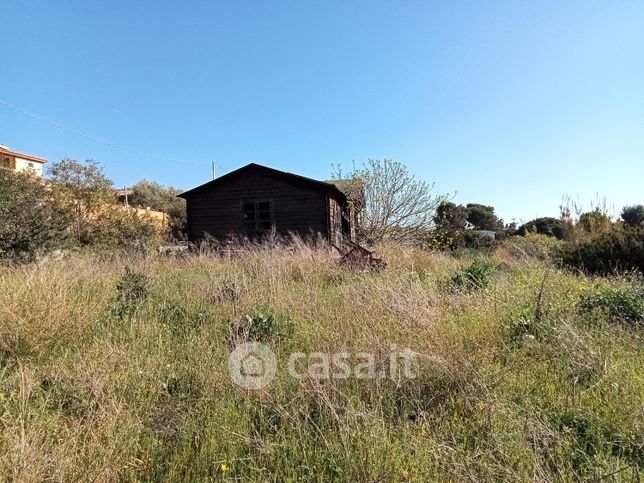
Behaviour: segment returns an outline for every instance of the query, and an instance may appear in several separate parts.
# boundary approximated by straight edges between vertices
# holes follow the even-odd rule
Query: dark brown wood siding
[[[231,234],[244,234],[242,203],[270,201],[276,233],[284,235],[293,232],[306,236],[311,233],[318,233],[328,237],[328,196],[324,189],[292,181],[287,177],[275,176],[258,171],[249,170],[242,176],[238,176],[214,187],[205,186],[204,189],[191,193],[187,198],[189,237],[190,241],[197,241],[206,233],[219,239],[223,239]]]
[[[348,239],[352,241],[356,241],[355,222],[355,210],[337,197],[331,196],[329,199],[329,240],[336,245],[340,245],[344,239]]]
[[[342,240],[342,205],[333,197],[329,197],[329,213],[330,219],[329,228],[330,232],[329,237],[331,242],[337,245],[340,245]]]

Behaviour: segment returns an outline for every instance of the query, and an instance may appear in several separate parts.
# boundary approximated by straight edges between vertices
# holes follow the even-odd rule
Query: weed
[[[0,480],[237,481],[529,481],[638,480],[644,463],[641,375],[644,371],[641,331],[631,329],[641,311],[637,301],[642,279],[619,277],[586,278],[526,255],[506,255],[512,269],[492,273],[489,267],[499,264],[479,253],[463,258],[394,245],[378,247],[390,266],[376,275],[349,273],[336,267],[332,251],[313,247],[235,246],[235,255],[200,252],[181,260],[126,253],[98,256],[82,253],[32,266],[11,267],[0,275]],[[288,356],[294,352],[371,352],[381,369],[392,345],[418,353],[412,368],[416,378],[328,380],[296,379],[287,374]],[[266,343],[276,352],[278,367],[274,380],[263,391],[240,391],[230,379],[227,349],[245,340]],[[138,323],[100,324],[109,308],[114,319]]]
[[[245,315],[242,319],[230,324],[229,331],[228,342],[231,347],[243,341],[254,341],[266,344],[270,341],[278,341],[286,336],[288,328],[286,324],[280,322],[272,313],[263,311]]]
[[[135,314],[140,305],[145,302],[149,295],[149,283],[145,274],[131,271],[127,266],[125,273],[117,284],[116,287],[117,294],[112,303],[111,308],[112,316],[120,320],[130,317]]]
[[[477,259],[476,259],[467,267],[458,271],[452,279],[452,283],[457,287],[468,289],[476,289],[485,288],[490,285],[490,266],[481,262]]]

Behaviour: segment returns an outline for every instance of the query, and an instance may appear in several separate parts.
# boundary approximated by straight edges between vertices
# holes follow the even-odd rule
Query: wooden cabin
[[[272,232],[281,235],[297,234],[301,236],[320,234],[332,243],[340,244],[344,238],[355,242],[356,204],[332,182],[324,182],[252,163],[179,195],[187,201],[188,238],[192,242],[198,242],[207,234],[221,241],[231,235],[257,239]]]

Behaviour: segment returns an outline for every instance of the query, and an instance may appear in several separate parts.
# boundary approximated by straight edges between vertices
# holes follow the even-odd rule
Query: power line
[[[197,165],[203,166],[206,163],[202,162],[190,161],[160,156],[135,149],[98,138],[68,127],[26,110],[0,99],[0,105],[20,113],[26,116],[61,130],[109,147],[129,152],[133,154],[150,158],[170,162]],[[227,173],[229,171],[218,163],[217,166]]]

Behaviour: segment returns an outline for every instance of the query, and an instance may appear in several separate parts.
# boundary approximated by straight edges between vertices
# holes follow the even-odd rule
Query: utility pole
[[[216,165],[214,159],[212,162],[212,179],[214,180],[216,176]]]

